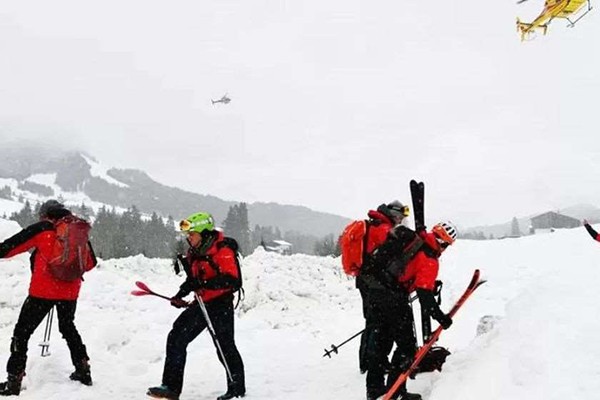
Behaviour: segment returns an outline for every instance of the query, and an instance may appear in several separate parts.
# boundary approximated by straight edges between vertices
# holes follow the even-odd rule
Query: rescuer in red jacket
[[[385,267],[389,262],[393,252],[381,252],[382,246],[388,242],[390,232],[404,220],[409,214],[409,208],[396,200],[387,204],[380,205],[376,210],[368,211],[367,231],[365,243],[365,251],[362,268],[356,278],[356,286],[360,292],[362,301],[365,326],[361,339],[359,354],[360,371],[366,372],[366,390],[368,399],[374,399],[380,396],[385,389],[385,373],[389,366],[387,358],[393,344],[391,335],[395,328],[394,307],[389,306],[398,302],[398,294],[390,288],[391,283],[385,272]]]
[[[7,258],[33,249],[31,263],[32,275],[29,288],[29,294],[23,305],[12,337],[7,368],[8,378],[6,382],[0,383],[0,396],[19,395],[26,366],[28,342],[32,334],[52,308],[56,307],[59,329],[67,343],[75,370],[69,377],[86,385],[92,385],[88,354],[74,323],[75,314],[82,278],[67,282],[56,278],[50,271],[47,263],[56,240],[55,223],[62,218],[73,214],[56,200],[49,200],[40,206],[39,215],[40,221],[29,226],[0,244],[0,258]],[[89,270],[97,263],[90,243],[88,242],[89,250],[85,269]]]
[[[217,352],[220,361],[231,374],[227,379],[227,392],[217,398],[220,400],[228,400],[235,397],[243,397],[246,393],[244,366],[234,340],[234,292],[241,288],[242,277],[237,258],[237,243],[232,239],[224,237],[223,233],[214,229],[214,221],[209,213],[199,212],[180,222],[180,229],[187,234],[187,239],[190,246],[185,258],[181,257],[187,276],[186,280],[180,287],[180,291],[170,300],[173,307],[186,308],[176,320],[168,336],[165,362],[161,386],[149,388],[147,394],[153,398],[179,399],[183,385],[183,379],[188,345],[206,328],[208,323],[201,310],[198,302],[188,303],[182,299],[192,292],[196,293],[206,305],[208,316],[215,330],[215,344],[220,345],[224,358]]]

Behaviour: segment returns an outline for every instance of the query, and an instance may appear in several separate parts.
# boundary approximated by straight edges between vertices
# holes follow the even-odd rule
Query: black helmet
[[[48,200],[41,205],[38,214],[39,218],[59,218],[65,215],[65,212],[68,213],[68,211],[63,204],[53,199],[52,200]]]
[[[395,200],[387,204],[383,204],[378,207],[378,211],[382,213],[397,222],[401,221],[401,220],[409,215],[409,207],[404,205],[398,200]]]

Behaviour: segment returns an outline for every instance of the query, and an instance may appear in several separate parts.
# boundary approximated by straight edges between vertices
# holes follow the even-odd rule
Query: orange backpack
[[[88,243],[91,226],[87,221],[73,215],[68,215],[55,222],[56,240],[51,251],[51,255],[47,263],[51,274],[58,280],[70,282],[82,277],[84,273],[90,270],[94,267],[93,259]]]
[[[359,273],[363,263],[364,256],[366,251],[368,226],[368,222],[364,220],[356,220],[347,225],[339,239],[343,269],[346,274],[353,276],[357,276]]]

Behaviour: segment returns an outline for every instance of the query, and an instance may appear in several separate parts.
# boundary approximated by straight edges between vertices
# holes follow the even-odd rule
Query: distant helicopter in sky
[[[221,98],[217,100],[212,100],[211,98],[211,101],[213,105],[217,103],[219,103],[228,104],[231,100],[228,96],[227,92],[226,94],[221,97]]]

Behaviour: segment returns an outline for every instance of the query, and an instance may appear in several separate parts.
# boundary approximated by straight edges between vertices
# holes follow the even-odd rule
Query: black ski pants
[[[70,351],[72,363],[76,368],[89,359],[84,345],[74,323],[75,313],[77,304],[77,300],[51,300],[28,296],[23,305],[12,338],[10,350],[10,356],[7,363],[7,373],[14,375],[21,375],[25,370],[27,358],[28,343],[31,336],[49,312],[52,307],[56,307],[59,330],[65,340]]]
[[[367,370],[366,382],[367,390],[377,391],[385,386],[385,374],[389,373],[388,384],[410,365],[416,352],[416,340],[414,330],[414,322],[412,310],[407,293],[383,289],[372,289],[360,288],[363,301],[363,311],[366,322],[365,330],[361,339],[361,369]],[[397,345],[390,363],[388,356],[392,349],[395,343]]]
[[[162,383],[175,392],[181,393],[183,385],[183,379],[187,353],[187,346],[208,326],[198,303],[194,302],[192,306],[183,311],[174,323],[173,327],[168,336],[166,348],[166,357],[163,374]],[[227,295],[206,303],[207,312],[214,328],[217,339],[224,354],[225,360],[230,370],[233,380],[227,379],[228,389],[233,389],[239,392],[245,392],[245,378],[243,361],[237,349],[234,339],[234,318],[233,295]],[[220,362],[225,363],[218,351],[217,352]]]

